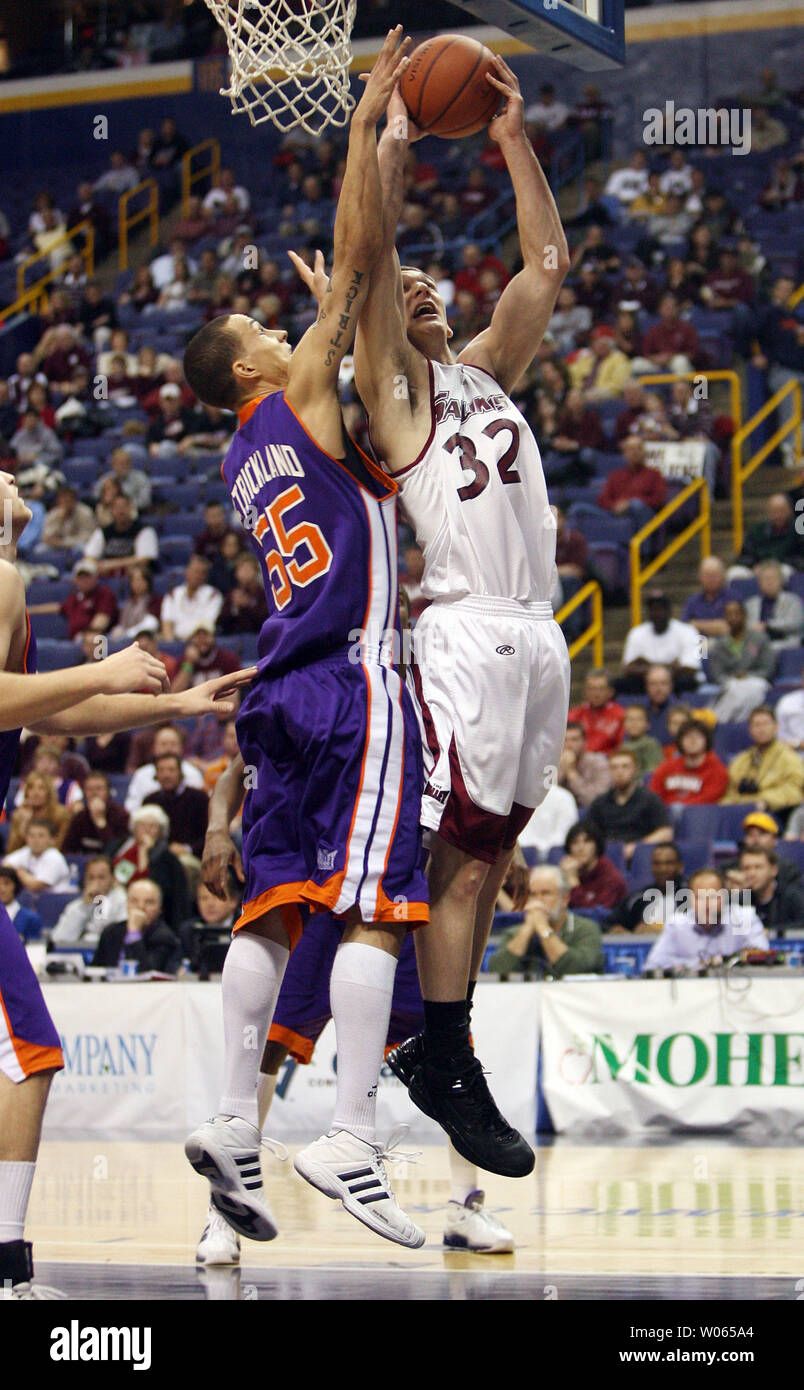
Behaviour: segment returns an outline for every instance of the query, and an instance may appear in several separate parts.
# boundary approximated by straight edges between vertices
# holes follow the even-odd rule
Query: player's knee
[[[451,879],[446,889],[446,893],[455,901],[465,905],[474,905],[477,899],[487,875],[489,869],[486,865],[474,860],[470,860],[460,866]]]

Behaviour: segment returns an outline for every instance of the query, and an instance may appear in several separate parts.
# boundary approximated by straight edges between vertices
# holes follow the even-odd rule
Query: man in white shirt
[[[203,200],[203,211],[214,218],[224,214],[248,213],[250,206],[250,195],[244,187],[236,184],[232,169],[225,168],[220,171],[213,187]]]
[[[780,741],[788,744],[800,751],[804,748],[804,677],[802,677],[802,686],[797,690],[791,691],[780,699],[776,707],[776,716],[778,724],[778,737]]]
[[[181,731],[173,725],[166,725],[157,729],[153,740],[152,761],[138,768],[131,777],[125,801],[125,809],[131,815],[140,808],[145,797],[160,790],[156,774],[155,759],[165,754],[174,754],[181,759],[181,784],[200,789],[204,786],[203,774],[197,766],[182,757],[184,740]]]
[[[674,693],[695,689],[702,682],[702,638],[694,626],[671,617],[671,602],[661,590],[648,593],[646,601],[648,620],[631,628],[627,635],[623,652],[624,673],[615,684],[619,693],[643,693],[645,689],[645,675],[649,666],[659,664],[667,666],[672,673]]]
[[[197,262],[188,256],[184,241],[180,238],[173,238],[170,243],[168,251],[158,256],[150,263],[149,268],[154,286],[161,291],[171,284],[175,277],[177,265],[177,261],[188,265],[191,275],[195,275],[197,268]]]
[[[25,846],[6,856],[2,862],[16,869],[24,889],[33,893],[46,891],[65,893],[71,890],[69,865],[63,855],[53,844],[52,829],[48,821],[37,818],[30,820],[27,830]]]
[[[154,528],[139,521],[133,503],[128,496],[122,494],[112,499],[112,524],[95,530],[84,548],[84,557],[98,562],[98,573],[124,572],[142,560],[152,561],[158,558],[159,546],[157,534]]]
[[[547,83],[540,86],[540,99],[526,108],[525,121],[534,123],[551,132],[559,131],[565,125],[569,115],[569,107],[556,99],[554,85]]]
[[[696,970],[708,964],[716,964],[748,950],[767,950],[769,945],[767,936],[753,907],[732,903],[733,894],[724,888],[723,876],[715,869],[702,869],[690,877],[688,889],[676,889],[674,906],[666,913],[664,929],[645,960],[645,971],[683,969]]]
[[[61,946],[75,944],[86,946],[96,944],[103,927],[108,923],[124,919],[127,911],[127,902],[125,890],[114,882],[110,861],[101,855],[90,859],[85,864],[82,894],[64,908],[51,935],[51,943]]]
[[[613,172],[609,177],[604,190],[605,195],[616,199],[626,207],[640,194],[646,190],[648,185],[648,169],[647,158],[644,151],[638,150],[632,154],[627,165]]]
[[[683,198],[689,193],[692,187],[692,168],[686,163],[683,151],[678,148],[671,152],[669,166],[660,177],[660,191],[666,195],[676,195]]]
[[[545,857],[551,849],[558,846],[563,846],[568,832],[580,819],[578,807],[574,797],[567,789],[559,785],[553,785],[541,805],[534,811],[528,823],[518,838],[521,848],[535,848]]]
[[[205,624],[214,632],[223,601],[221,592],[206,582],[209,571],[209,561],[202,555],[194,554],[187,563],[185,571],[185,582],[170,590],[164,597],[161,610],[161,622],[163,638],[167,641],[189,641],[200,625]]]

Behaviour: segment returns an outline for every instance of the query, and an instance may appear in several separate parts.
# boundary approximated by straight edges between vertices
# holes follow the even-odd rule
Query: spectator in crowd
[[[502,943],[490,958],[488,970],[503,976],[514,973],[545,975],[558,979],[575,974],[601,973],[604,968],[600,929],[592,920],[576,914],[569,907],[569,883],[560,869],[554,866],[544,865],[532,869],[529,878],[529,894],[524,913],[524,922],[507,933]]]
[[[152,972],[174,975],[180,971],[182,960],[182,950],[179,937],[165,919],[163,897],[159,884],[145,876],[130,883],[126,895],[126,920],[109,923],[102,931],[93,959],[93,966],[116,969],[124,959],[136,961],[138,974]]]
[[[112,498],[111,507],[112,520],[110,525],[96,528],[86,545],[84,553],[85,558],[97,561],[99,574],[121,573],[144,561],[152,562],[158,559],[159,545],[155,529],[138,517],[130,499],[121,492]]]
[[[740,578],[751,578],[760,562],[770,559],[776,560],[781,566],[785,581],[789,580],[794,570],[801,570],[804,559],[804,548],[795,528],[795,517],[790,501],[784,493],[777,493],[768,497],[766,505],[766,519],[750,527],[746,535],[742,550],[728,572],[729,580]]]
[[[767,950],[768,946],[767,936],[753,908],[731,905],[720,872],[707,868],[690,875],[689,886],[691,903],[680,905],[666,921],[663,931],[646,958],[644,972],[699,969],[731,958],[753,949]]]
[[[54,505],[48,510],[44,523],[42,535],[42,542],[51,549],[82,549],[95,529],[95,519],[91,508],[86,504],[79,501],[76,489],[65,483],[57,488]]]
[[[39,740],[36,735],[31,771],[47,778],[51,785],[59,804],[71,811],[83,803],[83,794],[80,782],[87,770],[84,760],[75,755],[66,752],[68,740],[65,736],[54,736],[46,742]],[[25,798],[24,792],[18,791],[15,804],[22,805]],[[58,834],[58,842],[60,847],[62,836]]]
[[[556,98],[554,85],[550,83],[545,83],[540,86],[538,100],[530,104],[525,111],[525,119],[553,133],[563,129],[570,115],[570,109],[567,105]]]
[[[54,781],[41,771],[32,771],[25,778],[22,788],[22,799],[12,815],[6,848],[9,853],[24,846],[27,829],[33,819],[45,820],[52,827],[54,845],[60,848],[70,821],[70,814],[66,806],[60,803]]]
[[[685,887],[683,861],[678,847],[673,841],[655,845],[651,853],[651,869],[652,881],[646,886],[638,889],[626,897],[613,910],[606,926],[606,931],[615,934],[629,932],[637,934],[654,934],[663,928],[667,906],[674,903],[676,893]]]
[[[62,846],[65,853],[98,854],[107,853],[112,846],[116,846],[127,836],[129,818],[125,810],[111,798],[108,776],[92,767],[85,779],[83,789],[84,797],[83,804],[76,809],[69,823]]]
[[[739,862],[739,855],[745,849],[766,849],[774,852],[778,850],[780,836],[779,825],[775,818],[767,812],[751,811],[743,818],[741,839],[738,848],[738,856],[723,863],[721,867],[727,878],[727,886],[741,888],[746,886],[744,878]],[[777,869],[777,876],[783,885],[793,882],[800,883],[801,873],[796,864],[786,857],[780,857]]]
[[[224,634],[250,633],[258,634],[267,617],[267,606],[261,570],[256,555],[245,551],[239,555],[234,568],[234,583],[226,595],[221,611],[219,629]]]
[[[35,383],[48,387],[48,378],[42,370],[37,370],[36,362],[33,354],[28,352],[19,354],[16,360],[16,371],[8,377],[9,398],[21,414],[25,411],[31,386]]]
[[[781,741],[800,751],[804,748],[804,677],[800,688],[783,695],[776,707],[776,716],[778,723],[778,736]]]
[[[220,502],[206,503],[203,513],[204,528],[195,539],[194,546],[195,553],[204,556],[212,563],[220,553],[222,545],[227,537],[233,536],[239,541],[240,539],[231,524],[231,512]]]
[[[184,241],[174,234],[170,242],[168,250],[154,259],[149,266],[152,282],[157,292],[157,304],[163,291],[169,288],[178,277],[190,275],[196,268],[195,261],[188,262]]]
[[[111,239],[109,215],[105,207],[95,198],[95,191],[91,182],[83,179],[78,185],[76,191],[76,201],[67,216],[67,227],[71,230],[72,240],[77,249],[82,249],[85,243],[85,237],[83,233],[74,234],[73,230],[82,222],[87,221],[91,223],[94,234],[94,257],[97,264],[108,254]]]
[[[610,783],[609,761],[603,753],[589,751],[583,724],[571,718],[568,722],[558,769],[558,784],[571,792],[577,803],[584,811],[597,796],[608,790]]]
[[[612,172],[605,186],[605,193],[608,198],[615,198],[626,208],[647,188],[649,173],[647,159],[644,150],[636,150],[631,156],[627,165]]]
[[[563,846],[567,831],[578,822],[578,807],[574,797],[566,788],[556,784],[550,786],[545,798],[532,814],[527,824],[519,836],[519,843],[522,848],[536,849],[541,857],[546,857],[551,849]]]
[[[647,710],[640,705],[626,707],[624,715],[624,737],[620,746],[622,750],[631,752],[636,760],[637,770],[640,778],[653,771],[662,760],[662,747],[658,740],[650,734]]]
[[[174,455],[183,439],[192,432],[195,421],[194,413],[183,404],[181,387],[178,383],[168,381],[159,390],[159,412],[150,425],[147,432],[147,439],[150,455],[155,458]]]
[[[664,211],[667,205],[667,197],[661,186],[659,172],[649,172],[646,187],[630,203],[627,210],[629,218],[633,221],[647,222],[649,218]]]
[[[4,907],[18,934],[24,943],[38,939],[42,933],[42,922],[38,912],[31,908],[23,906],[19,901],[19,895],[22,890],[22,882],[16,870],[8,864],[0,865],[0,904]]]
[[[156,759],[171,752],[181,758],[181,781],[189,786],[199,788],[203,786],[203,777],[195,765],[184,757],[184,735],[176,726],[169,724],[157,726],[155,731],[144,731],[151,740],[152,753],[150,761],[137,766],[130,780],[125,802],[125,809],[131,817],[141,806],[145,797],[159,790],[155,764]]]
[[[605,840],[598,828],[587,820],[583,820],[569,831],[565,843],[565,856],[561,859],[560,867],[570,887],[569,906],[574,909],[611,908],[626,895],[626,881],[604,852]]]
[[[658,664],[666,666],[671,673],[675,693],[696,689],[702,678],[701,653],[701,637],[693,626],[673,618],[670,599],[663,591],[653,590],[646,595],[647,620],[629,630],[624,646],[623,655],[624,674],[614,682],[619,692],[642,693],[646,690],[645,677],[649,668]]]
[[[207,793],[199,788],[185,786],[181,776],[181,760],[176,754],[168,753],[155,759],[155,771],[159,789],[144,798],[143,807],[154,805],[162,808],[169,818],[169,850],[178,857],[190,855],[200,858],[207,825],[209,805]]]
[[[570,374],[573,387],[582,389],[586,401],[599,401],[619,398],[632,372],[632,364],[624,352],[616,346],[614,329],[604,324],[599,324],[591,330],[589,347],[579,349],[570,364]]]
[[[115,880],[126,888],[133,883],[144,878],[152,879],[161,889],[163,916],[170,926],[176,929],[189,913],[190,896],[186,876],[180,860],[168,847],[169,819],[164,810],[158,805],[141,806],[131,817],[131,835],[114,855],[112,863]]]
[[[708,556],[701,561],[698,572],[699,591],[686,600],[682,613],[682,620],[691,625],[703,636],[710,638],[726,636],[729,631],[725,618],[725,609],[727,601],[734,596],[727,584],[725,565],[717,556]]]
[[[735,721],[745,719],[764,698],[776,667],[776,657],[769,639],[764,631],[748,631],[746,606],[739,599],[733,598],[726,603],[725,616],[729,635],[715,639],[709,646],[708,661],[709,679],[718,687],[719,695],[713,711],[719,721]]]
[[[133,189],[140,181],[140,175],[137,169],[122,151],[116,150],[110,154],[110,168],[95,181],[94,188],[95,192],[107,192],[118,196]]]
[[[804,605],[797,594],[784,590],[784,579],[781,565],[776,560],[766,560],[757,565],[756,572],[759,594],[748,598],[745,605],[747,622],[750,630],[764,632],[776,652],[784,648],[799,646],[804,638]]]
[[[34,409],[26,409],[22,416],[20,426],[14,433],[9,442],[9,446],[17,461],[19,471],[34,465],[53,465],[62,459],[63,447],[56,433],[43,422],[39,414]]]
[[[112,637],[123,637],[133,640],[141,631],[144,625],[158,631],[161,606],[161,599],[154,591],[154,584],[149,565],[140,564],[130,567],[127,576],[128,592],[120,608],[117,621],[111,632]]]
[[[197,894],[197,912],[180,925],[179,934],[184,955],[189,961],[191,970],[199,973],[201,979],[208,978],[209,963],[205,950],[210,943],[226,947],[228,935],[239,911],[240,895],[239,885],[233,872],[227,877],[225,897],[218,898],[203,883],[199,883]]]
[[[787,275],[781,275],[773,284],[769,303],[759,310],[755,350],[751,359],[753,365],[761,370],[767,370],[768,393],[775,393],[790,381],[804,384],[804,344],[801,325],[792,305],[792,299],[796,289],[796,280]],[[786,466],[795,466],[797,449],[794,436],[788,436],[780,446]],[[779,425],[789,423],[794,409],[793,399],[791,394],[778,407],[777,418]],[[779,554],[773,557],[783,559]]]
[[[667,497],[667,486],[660,472],[646,464],[644,443],[639,437],[629,436],[622,441],[621,452],[626,463],[609,474],[597,500],[597,505],[615,515],[626,516],[630,519],[635,531],[645,525],[665,504]]]
[[[554,312],[550,319],[548,327],[558,350],[563,355],[575,351],[588,333],[592,325],[592,315],[589,307],[578,304],[576,292],[572,285],[564,284],[559,292]]]
[[[211,796],[219,778],[239,753],[235,720],[228,719],[224,722],[219,754],[206,762],[201,754],[194,751],[202,765],[204,778],[204,786],[207,793]],[[205,720],[200,720],[198,724],[203,724]]]
[[[589,554],[586,540],[580,531],[566,524],[565,512],[561,506],[555,506],[556,524],[556,565],[560,579],[573,578],[584,582],[588,577]]]
[[[109,458],[110,472],[101,476],[95,485],[94,496],[99,496],[102,484],[107,477],[114,477],[118,481],[121,490],[131,501],[138,512],[146,511],[151,505],[151,482],[145,470],[133,468],[130,451],[123,446],[113,450]]]
[[[236,653],[217,643],[212,625],[208,620],[197,625],[185,648],[180,666],[171,683],[171,690],[176,694],[224,674],[231,674],[241,667]]]
[[[108,923],[120,920],[126,916],[126,896],[122,887],[114,882],[110,860],[101,855],[88,859],[84,868],[81,894],[64,908],[51,934],[51,945],[65,946],[69,945],[94,946],[104,926]]]
[[[118,301],[121,306],[130,306],[139,313],[143,312],[148,305],[155,303],[158,297],[158,291],[154,283],[149,266],[140,266],[135,272],[130,286],[120,294]]]
[[[117,618],[118,606],[113,591],[98,579],[98,564],[94,559],[84,558],[78,560],[73,568],[72,574],[74,589],[61,603],[53,602],[31,605],[29,611],[34,615],[60,612],[66,621],[69,639],[75,639],[85,632],[101,634],[108,632]]]
[[[189,641],[202,623],[208,624],[213,632],[223,603],[223,595],[207,582],[210,566],[208,561],[202,554],[192,554],[185,568],[185,582],[168,591],[163,599],[161,609],[161,621],[163,637],[167,641]]]
[[[186,202],[186,212],[175,225],[174,236],[176,240],[180,240],[186,249],[207,233],[210,225],[209,220],[203,210],[202,198],[192,195]],[[210,265],[209,257],[211,253],[211,266],[217,269],[217,258],[214,252],[203,252],[199,260],[199,267],[193,276],[189,298],[191,302],[200,302],[211,293],[212,281],[207,279],[208,269],[204,269],[204,257],[207,257],[206,267]]]
[[[749,719],[749,734],[752,746],[735,756],[729,766],[729,786],[723,800],[725,804],[753,802],[757,810],[786,811],[798,806],[804,797],[804,764],[793,749],[778,740],[775,715],[769,707],[762,705],[753,710]]]
[[[643,785],[638,778],[636,759],[632,753],[620,749],[609,756],[612,787],[593,801],[586,814],[586,825],[596,829],[604,841],[617,841],[622,843],[625,860],[629,864],[638,843],[656,843],[672,839],[670,820],[666,807],[659,797]]]
[[[233,171],[229,168],[223,168],[213,179],[213,187],[205,197],[203,205],[205,212],[215,221],[235,214],[239,217],[249,212],[251,198],[245,187],[237,184]]]
[[[590,671],[584,682],[584,701],[569,711],[569,721],[580,724],[585,734],[587,748],[591,752],[608,754],[620,745],[624,732],[624,709],[614,700],[614,691],[607,671],[601,667]]]
[[[804,840],[804,805],[803,805],[793,812],[789,820],[785,836],[785,841],[797,841]]]
[[[166,117],[160,122],[159,131],[154,146],[151,161],[152,167],[161,170],[172,168],[179,162],[188,149],[188,141],[179,133],[176,122],[173,117]]]
[[[740,855],[739,864],[744,884],[750,893],[751,903],[764,928],[769,935],[779,936],[790,930],[804,930],[804,887],[799,879],[782,881],[779,876],[779,857],[773,849],[757,847],[743,849]]]
[[[26,830],[24,846],[5,856],[3,863],[15,868],[24,890],[33,893],[47,891],[67,893],[71,890],[69,865],[60,850],[55,846],[52,825],[44,819],[31,817]]]
[[[678,372],[692,371],[700,355],[700,343],[697,332],[692,324],[680,318],[678,300],[673,293],[665,293],[660,299],[658,309],[659,321],[646,331],[643,341],[643,353],[649,364],[647,370]]]
[[[711,731],[699,721],[692,719],[682,725],[676,737],[677,755],[660,763],[650,780],[649,787],[667,804],[716,804],[724,795],[728,785],[728,770],[712,748],[713,739]]]

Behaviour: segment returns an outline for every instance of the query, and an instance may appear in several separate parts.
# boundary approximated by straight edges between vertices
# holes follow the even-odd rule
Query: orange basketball
[[[495,115],[500,104],[500,94],[486,79],[486,72],[495,72],[494,57],[490,50],[476,40],[459,34],[442,34],[425,41],[415,49],[409,66],[401,78],[400,90],[411,118],[423,131],[445,138],[466,137],[485,127]]]

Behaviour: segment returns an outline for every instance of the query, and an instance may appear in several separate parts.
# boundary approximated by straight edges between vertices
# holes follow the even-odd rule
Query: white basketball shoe
[[[412,1249],[420,1248],[425,1243],[425,1234],[399,1206],[391,1189],[383,1160],[392,1157],[393,1137],[385,1148],[359,1138],[344,1130],[337,1130],[322,1136],[297,1154],[294,1163],[296,1172],[325,1195],[342,1203],[344,1209],[378,1235]]]
[[[204,1266],[219,1266],[238,1265],[240,1261],[240,1238],[210,1202],[205,1226],[196,1250],[196,1264]]]
[[[512,1253],[515,1247],[514,1237],[498,1218],[484,1208],[485,1194],[478,1189],[470,1193],[463,1204],[453,1200],[449,1203],[443,1238],[444,1246],[452,1250],[462,1250],[477,1253]]]
[[[258,1128],[239,1117],[215,1116],[193,1132],[185,1142],[185,1153],[192,1167],[210,1182],[212,1206],[238,1234],[259,1241],[269,1241],[277,1236],[277,1225],[264,1198],[260,1162],[261,1135]]]

